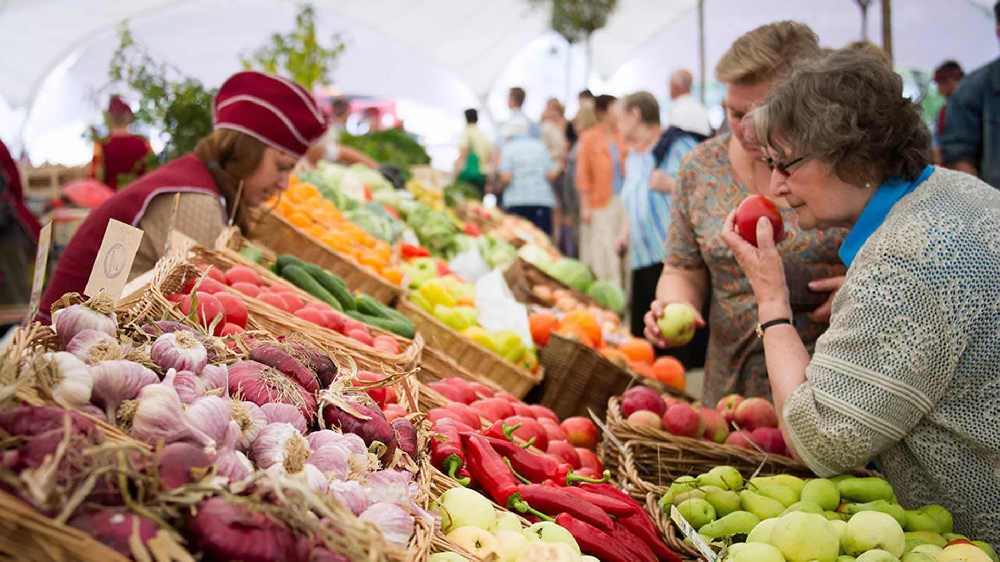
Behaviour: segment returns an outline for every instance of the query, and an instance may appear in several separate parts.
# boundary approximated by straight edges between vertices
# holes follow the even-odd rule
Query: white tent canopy
[[[349,43],[335,73],[338,86],[347,92],[397,98],[440,109],[449,126],[461,127],[460,108],[485,105],[498,118],[505,117],[504,90],[519,84],[529,89],[528,112],[537,115],[547,97],[562,97],[585,86],[618,94],[645,88],[663,98],[669,72],[686,67],[698,74],[696,0],[621,0],[608,26],[593,36],[593,76],[584,78],[583,48],[574,48],[568,74],[567,44],[549,31],[546,13],[530,7],[526,0],[308,0],[315,6],[320,37],[342,31]],[[263,43],[272,32],[290,30],[299,0],[0,0],[0,119],[0,135],[21,137],[31,146],[63,130],[81,130],[82,123],[91,123],[106,100],[92,99],[92,94],[105,83],[108,62],[116,44],[117,25],[127,19],[134,36],[158,57],[214,87],[239,67],[239,55]],[[992,0],[893,0],[895,55],[899,65],[928,69],[951,57],[970,69],[994,58],[997,51],[991,11]],[[854,0],[705,0],[708,72],[733,39],[751,28],[778,19],[795,19],[813,26],[825,46],[840,46],[861,37],[861,14]],[[868,37],[880,41],[881,9],[876,1],[870,9]]]

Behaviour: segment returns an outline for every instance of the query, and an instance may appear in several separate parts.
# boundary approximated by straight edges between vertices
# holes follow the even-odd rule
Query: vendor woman
[[[91,213],[74,235],[61,258],[41,301],[39,320],[48,322],[51,305],[65,293],[84,291],[110,218],[142,229],[144,234],[131,271],[130,278],[150,269],[163,254],[174,209],[175,194],[181,193],[173,228],[206,247],[212,247],[216,239],[231,220],[246,233],[249,209],[260,205],[285,188],[293,167],[327,127],[323,112],[307,90],[290,81],[275,75],[251,71],[234,74],[220,88],[213,106],[214,132],[197,144],[194,152],[169,163],[128,186]]]
[[[817,474],[829,477],[876,459],[904,508],[940,503],[953,515],[955,532],[1000,547],[1000,237],[1000,192],[972,176],[932,166],[931,135],[922,120],[921,106],[904,97],[902,80],[883,56],[874,53],[842,50],[796,72],[788,82],[778,86],[752,115],[753,133],[770,154],[771,196],[784,198],[795,209],[795,220],[803,230],[839,227],[850,229],[839,252],[848,269],[845,282],[833,302],[830,328],[818,339],[812,358],[794,327],[783,267],[767,219],[757,225],[758,248],[749,244],[736,231],[732,213],[722,235],[751,283],[774,401],[788,448]]]

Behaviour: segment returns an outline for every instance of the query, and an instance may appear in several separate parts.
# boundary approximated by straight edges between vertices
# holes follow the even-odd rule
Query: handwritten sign
[[[52,226],[52,222],[49,222],[41,229],[36,253],[33,280],[29,303],[29,312],[24,321],[25,325],[34,321],[35,316],[37,315],[46,271],[51,240]]]
[[[709,562],[716,562],[717,556],[710,546],[704,542],[693,527],[684,518],[680,513],[676,506],[670,505],[670,517],[681,531],[702,554]]]
[[[91,297],[102,291],[107,291],[115,306],[119,302],[123,289],[127,283],[134,259],[143,236],[143,231],[116,220],[110,219],[102,244],[98,253],[87,285],[84,292],[86,296]]]

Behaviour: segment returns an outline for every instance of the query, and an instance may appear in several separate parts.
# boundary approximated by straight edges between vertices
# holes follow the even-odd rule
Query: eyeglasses
[[[793,168],[801,164],[807,158],[803,156],[786,163],[783,163],[771,158],[764,158],[764,161],[771,171],[777,171],[785,177],[789,177],[793,170]]]

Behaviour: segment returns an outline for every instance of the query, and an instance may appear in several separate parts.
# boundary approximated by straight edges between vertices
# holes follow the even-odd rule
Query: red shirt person
[[[70,241],[42,298],[38,320],[48,322],[52,304],[67,292],[83,293],[109,221],[113,219],[141,228],[144,233],[129,278],[151,269],[162,254],[171,227],[209,248],[231,219],[246,233],[249,211],[286,188],[293,167],[326,128],[323,112],[309,92],[297,84],[276,75],[246,70],[230,77],[221,87],[213,105],[214,132],[198,143],[193,152],[163,166],[124,188],[90,214]],[[174,222],[174,196],[179,193],[180,199]]]
[[[90,177],[97,179],[114,189],[121,187],[118,180],[128,178],[137,179],[146,173],[146,156],[153,153],[147,138],[130,133],[129,128],[134,119],[132,109],[118,96],[112,96],[106,116],[110,132],[107,140],[95,142],[93,159],[90,166]]]

